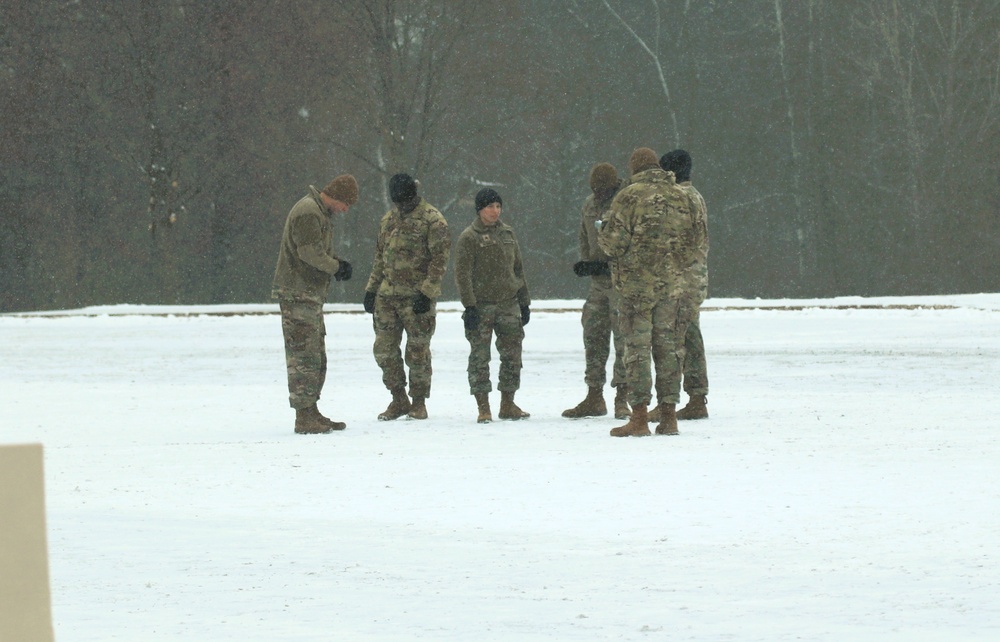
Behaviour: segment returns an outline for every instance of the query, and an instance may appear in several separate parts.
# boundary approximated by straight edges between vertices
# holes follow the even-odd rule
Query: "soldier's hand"
[[[412,310],[415,314],[423,314],[431,310],[432,300],[421,292],[418,292],[413,299]]]
[[[573,266],[573,270],[576,275],[580,277],[589,276],[588,267],[589,261],[584,261],[582,260],[577,262]]]
[[[600,261],[592,275],[597,276],[611,276],[611,272],[609,262],[605,261]]]
[[[528,305],[521,305],[520,308],[522,326],[526,326],[530,320],[530,309]]]
[[[578,261],[573,268],[575,273],[579,276],[589,276],[610,275],[610,270],[606,261]]]
[[[364,298],[363,305],[366,313],[373,314],[375,310],[376,298],[376,293],[366,291]]]
[[[466,308],[462,316],[462,317],[466,331],[475,331],[478,329],[480,321],[480,314],[476,306],[471,306]]]
[[[352,273],[352,267],[350,263],[344,260],[339,260],[338,270],[333,275],[336,281],[345,281],[350,280]]]

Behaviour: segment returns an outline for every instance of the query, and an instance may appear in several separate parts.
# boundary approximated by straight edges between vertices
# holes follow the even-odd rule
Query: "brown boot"
[[[708,418],[707,403],[707,399],[706,395],[690,395],[687,405],[676,413],[677,419],[682,420],[692,420]]]
[[[660,406],[656,405],[653,409],[648,412],[648,421],[652,423],[660,422],[661,416]]]
[[[578,418],[603,416],[607,414],[607,409],[601,388],[589,387],[586,398],[573,408],[563,411],[562,416],[566,418]]]
[[[392,400],[388,406],[377,418],[381,421],[387,421],[394,420],[408,413],[411,408],[411,403],[404,389],[392,390]]]
[[[639,436],[647,436],[651,435],[648,424],[647,409],[647,404],[635,404],[632,408],[632,412],[628,422],[621,426],[614,428],[610,431],[610,435],[614,437]]]
[[[315,404],[306,408],[300,409],[296,409],[296,418],[294,431],[298,434],[325,434],[337,430],[343,430],[347,427],[345,423],[332,421],[320,414]]]
[[[499,411],[499,419],[518,420],[530,417],[530,414],[519,408],[514,402],[514,392],[501,391],[501,403]]]
[[[660,404],[660,420],[655,431],[657,435],[679,435],[677,421],[676,408],[676,404]]]
[[[488,393],[477,393],[475,397],[478,407],[478,412],[477,423],[483,424],[492,422],[492,416],[489,401]]]
[[[627,387],[623,384],[616,387],[616,394],[614,402],[614,415],[616,419],[628,419],[631,415],[631,410],[627,402]]]
[[[428,416],[425,404],[425,397],[413,397],[411,406],[409,411],[407,414],[409,418],[420,420],[427,419]]]

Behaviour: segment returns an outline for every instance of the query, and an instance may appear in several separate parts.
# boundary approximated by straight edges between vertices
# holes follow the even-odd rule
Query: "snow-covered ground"
[[[372,640],[1000,640],[1000,295],[809,301],[708,301],[702,318],[711,374],[710,420],[681,423],[680,437],[610,439],[614,418],[569,421],[558,416],[585,394],[578,301],[538,301],[527,332],[521,406],[533,414],[528,421],[477,425],[465,378],[467,351],[456,304],[442,304],[434,342],[434,387],[427,421],[376,422],[388,400],[371,353],[372,320],[355,305],[328,305],[330,373],[320,409],[349,425],[343,434],[296,436],[287,402],[280,328],[275,305],[169,308],[123,306],[31,315],[0,315],[0,443],[44,443],[53,612],[59,642],[124,640],[279,641]]]

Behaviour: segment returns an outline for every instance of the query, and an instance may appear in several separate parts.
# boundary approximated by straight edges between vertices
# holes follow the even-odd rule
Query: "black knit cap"
[[[690,180],[692,165],[692,160],[690,154],[682,149],[675,149],[665,154],[660,158],[659,163],[660,167],[665,171],[674,172],[677,182],[685,182]]]
[[[398,173],[391,177],[389,183],[389,191],[390,199],[395,203],[406,203],[414,199],[417,194],[417,186],[415,181],[410,175],[403,173]]]
[[[475,207],[477,212],[481,210],[485,207],[495,202],[502,206],[502,200],[498,192],[491,188],[483,188],[475,195]]]

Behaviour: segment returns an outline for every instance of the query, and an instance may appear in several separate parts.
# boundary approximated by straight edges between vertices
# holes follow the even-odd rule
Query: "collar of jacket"
[[[659,168],[650,168],[632,176],[632,184],[639,183],[647,183],[666,182],[670,184],[676,184],[673,172],[667,172]]]
[[[320,191],[313,185],[309,185],[310,195],[317,204],[321,213],[327,216],[332,217],[332,213],[328,209],[324,203],[320,195]]]
[[[482,221],[478,214],[473,221],[472,226],[473,230],[481,234],[485,234],[495,230],[498,231],[502,230],[508,227],[502,220],[498,220],[496,224],[492,226],[486,226]]]

